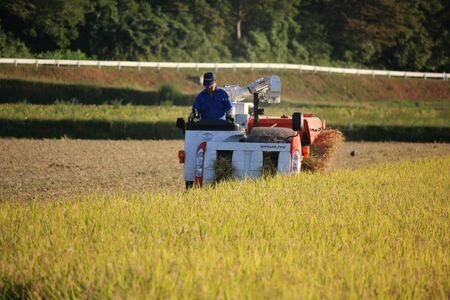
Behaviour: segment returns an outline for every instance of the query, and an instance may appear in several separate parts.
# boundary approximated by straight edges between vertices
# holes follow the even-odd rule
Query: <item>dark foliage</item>
[[[130,60],[222,62],[237,61],[318,64],[406,70],[446,71],[450,65],[449,43],[450,17],[450,5],[448,0],[372,0],[368,1],[310,0],[228,0],[224,1],[194,0],[185,1],[177,0],[92,0],[46,0],[2,0],[0,4],[0,57],[15,57],[95,58],[103,60]]]

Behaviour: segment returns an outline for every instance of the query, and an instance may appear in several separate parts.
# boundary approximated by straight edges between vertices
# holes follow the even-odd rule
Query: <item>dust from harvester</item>
[[[334,154],[340,147],[344,139],[343,134],[339,130],[331,129],[327,129],[321,132],[321,133],[312,145],[310,145],[310,155],[308,159],[304,159],[302,163],[302,170],[307,171],[324,171],[330,166],[331,160]]]

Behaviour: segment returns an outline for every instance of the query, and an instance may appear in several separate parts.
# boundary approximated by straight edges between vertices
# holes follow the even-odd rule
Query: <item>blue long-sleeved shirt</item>
[[[212,95],[209,95],[206,89],[199,93],[195,100],[193,105],[193,109],[197,109],[200,114],[202,119],[221,119],[225,120],[226,114],[232,107],[232,103],[228,95],[224,90],[220,88],[216,88]]]

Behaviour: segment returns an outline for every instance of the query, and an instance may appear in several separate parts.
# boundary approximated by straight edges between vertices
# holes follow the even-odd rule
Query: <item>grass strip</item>
[[[416,107],[405,103],[401,105],[396,102],[372,104],[348,106],[344,105],[315,106],[310,104],[292,104],[272,105],[265,108],[265,114],[271,116],[292,115],[293,112],[312,113],[325,120],[329,126],[394,126],[417,127],[421,126],[436,127],[450,127],[450,104],[436,103]],[[145,121],[157,122],[162,121],[173,121],[180,117],[187,117],[191,110],[190,106],[161,105],[155,106],[122,105],[118,102],[111,105],[84,105],[67,102],[61,102],[51,105],[37,105],[24,102],[13,104],[0,104],[0,119],[25,120],[30,119],[61,120],[65,119],[76,120],[134,121],[136,122]]]

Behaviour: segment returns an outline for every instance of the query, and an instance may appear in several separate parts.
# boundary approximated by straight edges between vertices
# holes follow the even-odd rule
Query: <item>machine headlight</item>
[[[196,159],[196,167],[195,176],[198,177],[202,177],[203,175],[203,169],[204,155],[204,151],[201,147],[199,150],[198,148]]]
[[[295,173],[299,173],[300,172],[301,164],[301,156],[299,152],[299,151],[296,150],[292,155],[291,168],[291,172]]]

